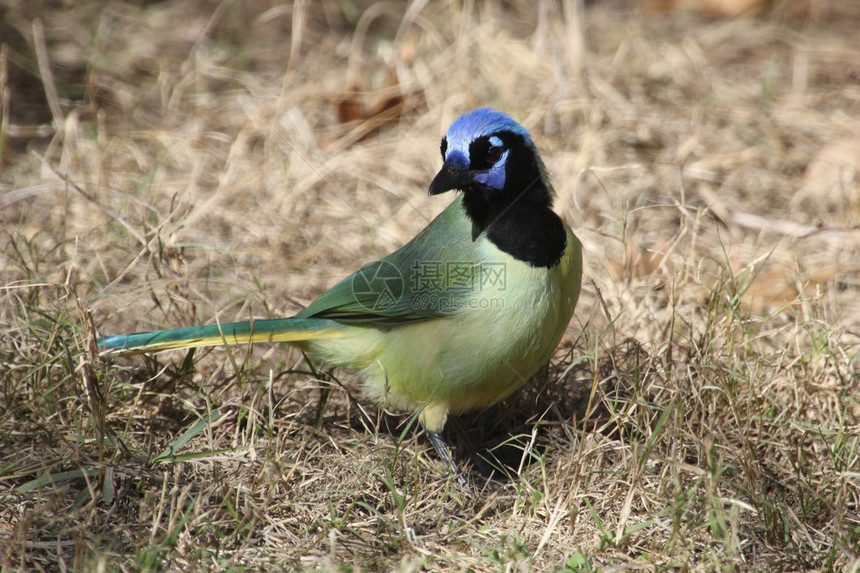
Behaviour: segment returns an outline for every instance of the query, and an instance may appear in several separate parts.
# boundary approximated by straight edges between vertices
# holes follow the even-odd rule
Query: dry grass
[[[425,570],[860,570],[860,199],[856,139],[860,129],[860,11],[849,2],[810,0],[809,5],[779,1],[755,20],[702,20],[685,13],[644,13],[624,2],[495,4],[326,2],[282,6],[265,2],[9,4],[5,13],[0,217],[3,265],[0,295],[0,566],[4,570],[198,569]],[[355,268],[403,244],[447,203],[424,192],[439,163],[438,139],[457,114],[485,104],[505,110],[533,131],[554,179],[561,211],[586,245],[586,287],[577,314],[550,370],[500,406],[459,419],[486,452],[518,475],[498,491],[459,493],[408,418],[381,413],[355,395],[350,373],[307,373],[302,357],[281,347],[102,361],[93,352],[93,335],[293,313]],[[337,112],[376,109],[383,115],[343,125]],[[42,70],[43,84],[13,70],[13,63]],[[318,408],[321,387],[332,388],[327,408]]]

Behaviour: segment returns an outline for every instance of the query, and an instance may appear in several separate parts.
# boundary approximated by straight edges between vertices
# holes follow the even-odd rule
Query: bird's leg
[[[448,468],[450,475],[455,476],[460,487],[466,491],[470,490],[467,478],[457,467],[450,450],[441,433],[448,416],[448,404],[444,402],[430,402],[423,407],[419,414],[419,423],[439,456]]]
[[[456,477],[458,485],[465,490],[470,489],[466,476],[459,470],[454,460],[450,449],[440,432],[430,430],[424,427],[424,431],[437,453],[442,460],[446,465],[450,474]]]

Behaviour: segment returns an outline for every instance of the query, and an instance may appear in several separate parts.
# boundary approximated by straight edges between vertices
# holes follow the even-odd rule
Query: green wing
[[[370,326],[388,326],[430,319],[456,313],[459,307],[451,302],[451,296],[469,294],[452,281],[460,280],[482,262],[476,244],[472,239],[472,227],[462,207],[462,197],[458,196],[444,211],[406,245],[382,259],[368,264],[327,291],[296,316],[304,318],[327,318],[348,324],[362,324]]]

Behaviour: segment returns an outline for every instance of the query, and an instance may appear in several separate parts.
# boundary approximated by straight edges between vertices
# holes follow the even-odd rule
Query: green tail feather
[[[287,318],[197,326],[132,334],[101,337],[98,341],[99,348],[103,350],[113,350],[130,354],[206,346],[245,344],[252,342],[296,342],[305,340],[334,337],[342,334],[342,326],[332,320],[315,318]]]

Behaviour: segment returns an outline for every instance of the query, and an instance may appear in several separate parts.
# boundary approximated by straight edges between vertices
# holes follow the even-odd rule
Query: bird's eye
[[[501,161],[509,148],[502,139],[502,138],[496,135],[486,137],[481,137],[474,140],[470,143],[469,150],[470,168],[477,171],[483,171],[488,170]]]
[[[497,163],[502,158],[504,149],[499,146],[490,146],[487,152],[486,158],[488,163],[493,164]]]

